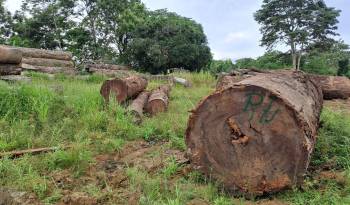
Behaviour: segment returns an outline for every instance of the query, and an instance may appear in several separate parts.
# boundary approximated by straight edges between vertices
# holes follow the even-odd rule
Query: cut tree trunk
[[[4,46],[4,45],[0,47],[12,48],[17,49],[22,52],[24,58],[42,58],[51,59],[64,60],[68,60],[66,61],[72,60],[72,53],[68,52],[51,50],[38,49],[32,48],[15,47],[9,46]]]
[[[185,79],[177,77],[173,77],[174,84],[175,83],[180,84],[187,88],[192,87],[192,83],[189,81]]]
[[[74,68],[62,67],[56,67],[40,66],[36,66],[23,63],[22,62],[21,67],[23,70],[39,72],[51,74],[63,73],[68,74],[75,74],[75,72]]]
[[[74,67],[74,65],[73,61],[61,60],[52,59],[40,58],[23,58],[22,61],[22,63],[31,65],[36,66],[40,66],[57,67],[66,67],[70,68]]]
[[[319,124],[319,118],[323,102],[322,92],[318,85],[308,76],[300,72],[279,73],[262,74],[248,78],[233,85],[224,90],[218,91],[203,100],[191,115],[186,133],[186,143],[188,147],[188,155],[194,168],[224,184],[227,189],[235,193],[244,193],[248,196],[275,192],[296,185],[300,185],[303,181],[303,177],[309,164],[310,158],[316,139],[316,135]]]
[[[350,97],[350,79],[346,77],[336,76],[329,76],[315,75],[311,75],[311,76],[315,81],[320,83],[323,92],[324,98],[325,100],[340,99],[346,99]]]
[[[114,95],[117,102],[121,103],[125,102],[128,98],[132,98],[136,96],[140,93],[145,90],[148,84],[147,80],[141,77],[137,76],[133,76],[123,79],[119,79],[117,78],[112,80],[108,80],[104,82],[101,88],[100,93],[103,97],[106,103],[108,104],[110,99],[111,95]]]
[[[20,64],[22,59],[22,52],[20,50],[11,48],[1,47],[0,48],[0,63],[7,64]]]
[[[150,92],[146,91],[143,92],[138,95],[138,96],[132,103],[129,107],[128,110],[133,116],[134,117],[134,121],[136,124],[140,124],[142,121],[144,109],[148,101],[149,95],[150,97]]]
[[[153,116],[161,112],[165,112],[167,110],[169,103],[169,96],[171,89],[172,88],[168,85],[164,85],[159,87],[158,88],[153,90],[148,100],[146,107],[146,111],[152,116]]]
[[[22,71],[22,67],[21,69],[20,65],[8,64],[0,64],[0,75],[20,75]]]
[[[102,69],[103,70],[129,70],[131,69],[127,66],[121,65],[105,64],[89,64],[85,66],[87,67],[86,68],[88,72],[94,72],[94,71]]]

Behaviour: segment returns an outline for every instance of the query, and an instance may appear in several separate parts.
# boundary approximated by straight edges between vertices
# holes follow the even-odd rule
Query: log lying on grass
[[[192,87],[192,83],[189,81],[183,78],[175,77],[173,77],[173,82],[179,84],[180,84],[187,88]]]
[[[75,72],[74,68],[62,67],[58,67],[40,66],[36,66],[23,63],[22,62],[21,67],[24,70],[38,72],[46,73],[51,74],[63,73],[68,74],[74,74]]]
[[[25,58],[42,58],[51,59],[64,60],[68,61],[72,60],[72,53],[68,52],[60,51],[56,51],[40,49],[28,48],[16,48],[21,51],[22,51],[24,59]]]
[[[22,71],[22,67],[21,69],[20,65],[8,64],[0,64],[0,75],[20,75]]]
[[[333,76],[312,75],[311,76],[312,78],[321,85],[324,97],[325,100],[340,99],[346,99],[350,97],[350,79],[346,77],[334,76]]]
[[[145,90],[148,84],[147,80],[138,76],[133,76],[123,79],[119,79],[117,78],[112,80],[108,80],[104,82],[101,88],[100,93],[103,97],[106,103],[109,103],[109,100],[112,95],[114,95],[117,102],[121,103],[125,102],[128,98],[131,98],[136,96],[140,93]]]
[[[99,70],[129,70],[131,69],[127,66],[121,65],[105,64],[87,64],[86,67],[87,71],[90,72],[95,72]]]
[[[142,122],[143,114],[144,109],[148,101],[149,95],[150,97],[150,92],[146,91],[145,91],[141,93],[140,93],[136,99],[134,100],[133,101],[129,107],[128,106],[128,111],[132,114],[134,118],[134,122],[137,124],[139,124]]]
[[[306,172],[315,143],[317,130],[319,125],[319,118],[323,102],[322,91],[310,77],[300,72],[291,73],[280,73],[262,74],[248,78],[231,86],[226,89],[216,92],[203,100],[191,115],[186,133],[186,143],[188,147],[188,155],[194,167],[203,173],[222,182],[227,189],[235,193],[245,193],[249,195],[259,195],[279,191],[302,183],[303,177]]]
[[[163,85],[152,91],[148,100],[146,107],[146,111],[152,116],[153,116],[161,112],[165,112],[167,110],[169,103],[169,96],[171,89],[172,88],[168,85]]]
[[[20,50],[12,48],[0,47],[0,63],[9,64],[17,64],[21,63],[22,57],[22,52]]]
[[[23,58],[22,61],[22,63],[27,64],[34,66],[39,66],[56,67],[64,67],[73,68],[74,66],[74,65],[73,61],[67,60],[48,59],[43,58]]]
[[[47,147],[43,148],[29,149],[25,150],[15,151],[0,153],[0,159],[5,157],[12,158],[16,158],[21,157],[27,154],[34,155],[42,154],[43,153],[54,152],[60,150],[64,150],[69,148],[72,146],[64,146],[62,147]]]

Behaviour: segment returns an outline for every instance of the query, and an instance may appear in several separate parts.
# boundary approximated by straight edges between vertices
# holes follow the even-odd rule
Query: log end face
[[[146,109],[148,113],[152,116],[159,114],[157,113],[165,112],[167,110],[167,106],[165,102],[163,100],[159,99],[154,99],[156,100],[149,101],[147,104]]]

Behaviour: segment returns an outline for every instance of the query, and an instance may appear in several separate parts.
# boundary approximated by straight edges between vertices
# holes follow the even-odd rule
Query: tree
[[[8,39],[12,33],[12,20],[11,13],[4,8],[4,1],[6,0],[0,0],[0,43],[2,44],[6,43]]]
[[[254,14],[255,20],[262,26],[260,30],[263,35],[261,42],[261,46],[266,46],[269,50],[276,46],[277,44],[282,42],[290,46],[294,69],[300,70],[300,59],[307,46],[313,43],[320,42],[329,42],[332,40],[330,36],[338,35],[335,32],[338,22],[337,18],[340,14],[340,10],[327,6],[323,0],[291,0],[287,1],[273,0],[264,0],[263,3],[262,8]]]
[[[210,49],[207,44],[207,39],[204,33],[201,25],[192,20],[164,10],[157,10],[159,11],[149,12],[149,13],[143,24],[139,24],[131,35],[132,39],[127,49],[128,62],[139,70],[150,72],[151,74],[164,72],[172,68],[181,68],[192,71],[199,70],[207,66],[210,62],[212,58],[210,51]]]

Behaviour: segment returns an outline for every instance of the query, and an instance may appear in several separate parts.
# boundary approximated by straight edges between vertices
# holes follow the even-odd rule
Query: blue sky
[[[244,57],[257,57],[264,53],[265,49],[259,46],[259,41],[261,37],[259,30],[259,26],[254,20],[253,13],[261,7],[262,0],[142,0],[150,10],[166,8],[183,16],[191,18],[202,24],[205,32],[208,38],[209,44],[215,59],[225,59],[229,58],[236,59]],[[339,19],[339,28],[338,32],[343,40],[350,45],[350,0],[326,0],[328,5],[343,10]],[[9,10],[13,11],[19,8],[21,0],[7,0],[6,4]]]

